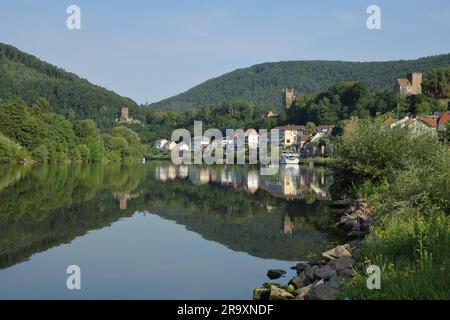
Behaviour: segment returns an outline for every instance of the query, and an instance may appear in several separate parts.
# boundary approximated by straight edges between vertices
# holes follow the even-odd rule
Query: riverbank
[[[337,222],[335,226],[348,232],[349,241],[345,244],[339,245],[324,252],[317,258],[311,261],[301,261],[290,269],[296,271],[296,276],[292,277],[285,286],[275,282],[269,282],[262,285],[262,287],[254,289],[253,294],[253,300],[332,300],[336,299],[340,288],[346,281],[352,278],[359,273],[365,272],[363,263],[359,261],[359,254],[364,242],[362,238],[368,231],[373,222],[372,211],[372,207],[360,196],[355,199],[347,198],[330,203],[330,208],[335,214]],[[283,270],[268,270],[267,275],[270,279],[274,280],[283,277],[287,272]],[[350,240],[352,237],[357,239]]]

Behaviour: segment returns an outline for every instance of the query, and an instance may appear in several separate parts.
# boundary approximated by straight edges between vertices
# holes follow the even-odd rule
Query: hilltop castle
[[[129,112],[128,107],[122,107],[121,114],[121,116],[115,121],[121,124],[138,124],[142,123],[138,120],[134,119],[133,118],[129,116]]]
[[[285,108],[288,109],[294,104],[296,100],[296,96],[294,92],[294,89],[284,88],[282,91],[282,103]]]
[[[407,75],[407,79],[396,79],[396,83],[394,89],[397,94],[406,95],[412,95],[421,94],[422,92],[422,73],[416,72]]]

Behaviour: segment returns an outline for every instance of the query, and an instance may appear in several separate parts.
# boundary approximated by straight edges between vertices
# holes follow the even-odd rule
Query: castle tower
[[[296,99],[295,92],[294,94],[294,89],[284,88],[282,92],[282,100],[283,106],[287,109],[288,109],[292,106]]]
[[[121,116],[119,120],[120,123],[128,123],[129,121],[129,112],[128,107],[122,107],[122,112]]]
[[[412,90],[412,94],[421,94],[422,92],[422,73],[417,72],[413,72],[413,73],[407,75],[407,78],[411,84]]]

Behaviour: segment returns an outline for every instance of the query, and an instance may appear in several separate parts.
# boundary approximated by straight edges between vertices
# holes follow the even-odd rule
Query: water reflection
[[[242,167],[232,166],[188,166],[184,165],[178,166],[166,163],[165,164],[156,165],[154,177],[158,180],[165,181],[188,178],[193,185],[218,184],[224,186],[230,186],[238,190],[242,190],[249,194],[254,194],[260,189],[267,191],[273,196],[287,200],[306,200],[310,203],[323,200],[331,200],[331,196],[329,190],[332,180],[326,170],[320,169],[302,167],[297,165],[281,166],[277,174],[269,176],[261,175],[259,168],[250,167],[243,170]]]
[[[125,217],[131,217],[137,212],[147,212],[175,222],[200,235],[206,240],[219,243],[236,252],[245,252],[255,257],[292,261],[303,258],[306,254],[322,250],[338,239],[329,229],[332,219],[324,201],[330,199],[329,186],[332,180],[326,170],[300,167],[281,167],[276,176],[261,176],[258,167],[244,166],[175,166],[168,163],[148,163],[144,165],[99,165],[24,167],[3,167],[0,171],[0,268],[7,268],[28,259],[34,254],[71,241],[93,230],[99,230]],[[135,255],[141,255],[146,251],[137,249]],[[116,252],[114,258],[120,259],[121,252]]]

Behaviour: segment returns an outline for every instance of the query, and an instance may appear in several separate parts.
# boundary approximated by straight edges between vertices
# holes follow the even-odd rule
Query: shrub
[[[10,163],[14,161],[15,159],[16,154],[19,150],[19,146],[14,142],[1,134],[0,135],[0,163]]]
[[[39,146],[35,148],[32,152],[32,156],[34,161],[41,163],[47,163],[49,159],[49,152],[46,146],[44,145],[39,145]]]

